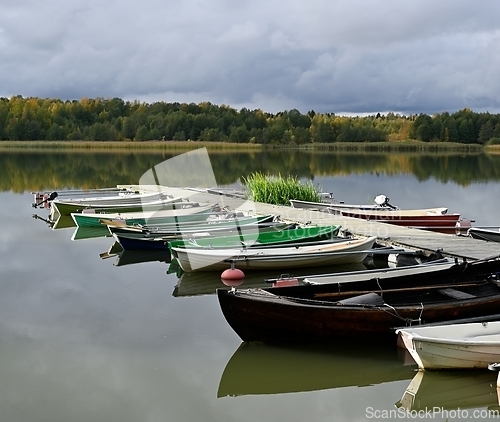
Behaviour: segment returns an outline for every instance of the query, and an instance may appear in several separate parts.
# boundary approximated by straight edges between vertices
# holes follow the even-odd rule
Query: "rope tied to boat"
[[[411,326],[415,324],[411,324],[417,322],[418,322],[418,326],[422,324],[422,317],[424,309],[424,306],[422,302],[420,304],[421,309],[420,310],[420,314],[418,318],[408,318],[401,316],[393,306],[386,303],[385,302],[383,306],[384,306],[390,309],[390,311],[381,307],[380,309],[399,319],[405,323],[405,326]]]

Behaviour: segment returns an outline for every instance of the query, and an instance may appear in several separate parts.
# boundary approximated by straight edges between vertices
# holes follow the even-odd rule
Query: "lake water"
[[[486,412],[497,407],[496,374],[485,371],[419,375],[397,349],[369,345],[359,348],[341,344],[327,347],[274,347],[258,344],[242,344],[221,314],[214,290],[219,284],[218,276],[180,278],[167,272],[167,264],[156,261],[117,266],[116,258],[102,259],[99,255],[108,250],[112,242],[110,237],[71,241],[72,229],[50,230],[44,222],[31,218],[34,213],[45,216],[44,210],[33,210],[30,191],[113,186],[117,184],[136,183],[142,173],[170,156],[162,153],[76,153],[0,152],[2,227],[0,245],[0,422],[55,422],[104,421],[108,422],[213,421],[361,421],[375,419],[400,419],[469,420],[491,416]],[[404,208],[444,206],[474,221],[477,226],[499,226],[500,158],[492,156],[435,155],[367,155],[273,151],[267,153],[209,154],[218,183],[238,187],[238,178],[256,171],[292,174],[320,185],[324,191],[333,192],[336,198],[355,203],[371,201],[379,192],[388,195],[393,203]],[[410,385],[415,396],[413,403],[403,396]],[[246,285],[260,282],[250,277]]]

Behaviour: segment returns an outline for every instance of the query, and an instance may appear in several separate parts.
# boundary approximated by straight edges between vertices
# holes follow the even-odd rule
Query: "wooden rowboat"
[[[230,325],[243,341],[285,342],[338,341],[341,337],[356,340],[376,339],[380,341],[387,340],[396,344],[395,327],[407,326],[463,318],[496,314],[500,306],[500,288],[496,274],[500,269],[500,259],[494,258],[478,262],[456,264],[443,274],[442,270],[435,275],[428,273],[382,279],[369,279],[353,282],[237,290],[218,289],[217,293],[222,312]]]

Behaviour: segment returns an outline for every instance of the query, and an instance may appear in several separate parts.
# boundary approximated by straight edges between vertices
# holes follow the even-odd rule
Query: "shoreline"
[[[38,150],[42,149],[51,150],[96,150],[101,151],[110,150],[114,151],[119,150],[131,151],[180,150],[186,151],[205,147],[210,150],[259,151],[269,149],[279,149],[313,151],[363,152],[367,153],[406,152],[454,152],[500,154],[500,145],[490,146],[484,146],[476,144],[446,143],[441,142],[401,141],[396,142],[392,141],[371,143],[365,142],[354,142],[319,144],[297,145],[271,145],[219,142],[178,141],[54,141],[0,141],[0,150]]]

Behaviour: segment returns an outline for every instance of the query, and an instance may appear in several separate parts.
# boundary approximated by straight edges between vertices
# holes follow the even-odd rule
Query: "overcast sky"
[[[477,112],[500,113],[500,0],[307,0],[175,0],[0,0],[0,96],[7,97],[14,95],[68,99],[117,97],[132,101],[202,102],[275,112],[297,108],[301,112],[367,113],[386,112],[417,113],[452,112],[467,107]]]

